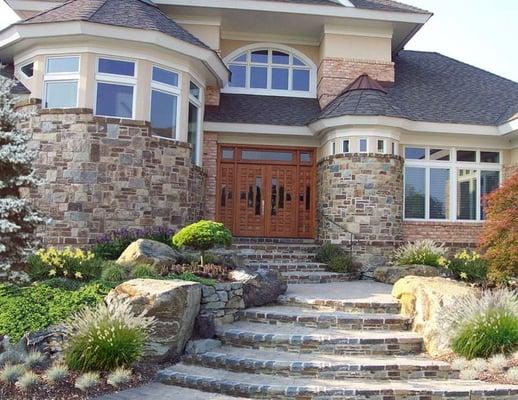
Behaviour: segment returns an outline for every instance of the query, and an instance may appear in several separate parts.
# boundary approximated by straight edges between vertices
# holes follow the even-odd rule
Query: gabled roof
[[[71,0],[20,22],[20,24],[52,23],[72,21],[84,21],[102,24],[119,26],[136,29],[155,30],[199,47],[208,48],[203,42],[177,24],[150,1],[146,0]]]
[[[386,11],[401,12],[425,14],[431,14],[430,12],[416,7],[391,0],[349,0],[356,8],[373,10]],[[270,0],[281,2],[316,5],[331,6],[345,6],[338,0]]]

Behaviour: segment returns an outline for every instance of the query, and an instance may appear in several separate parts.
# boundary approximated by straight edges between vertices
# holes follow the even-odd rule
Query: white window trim
[[[358,142],[358,153],[364,154],[368,154],[369,152],[369,147],[370,143],[369,138],[359,138],[357,144]],[[366,144],[366,150],[364,151],[361,150],[361,141],[364,140],[365,140]]]
[[[344,154],[348,154],[351,153],[351,143],[350,139],[346,139],[342,140],[342,151]],[[348,151],[345,151],[345,143],[347,142]]]
[[[331,144],[331,151],[332,155],[336,155],[336,142],[333,141]]]
[[[95,90],[94,91],[94,115],[109,118],[114,118],[126,120],[131,120],[135,119],[136,109],[137,89],[138,61],[131,59],[127,59],[109,56],[98,56],[96,60]],[[98,85],[99,83],[114,84],[119,85],[130,86],[133,88],[132,109],[132,113],[131,117],[126,117],[112,116],[100,114],[97,113],[97,103]],[[134,73],[133,77],[129,76],[104,73],[99,72],[99,63],[100,59],[104,59],[129,62],[134,63]]]
[[[490,149],[456,148],[441,147],[450,150],[450,161],[430,160],[430,149],[442,148],[439,146],[405,145],[403,152],[404,155],[407,148],[425,148],[425,160],[419,160],[405,159],[405,167],[403,173],[403,220],[411,222],[439,222],[446,223],[450,222],[471,223],[478,224],[485,221],[481,217],[481,171],[499,171],[499,185],[502,185],[502,151]],[[433,219],[429,218],[430,184],[430,169],[449,169],[450,175],[450,191],[449,206],[450,214],[448,218],[442,219]],[[421,168],[425,168],[425,218],[405,218],[406,198],[406,167]],[[457,206],[458,170],[462,169],[477,170],[477,190],[476,219],[470,220],[458,219],[457,214]],[[456,162],[457,150],[476,152],[476,162]],[[499,153],[499,163],[480,163],[480,151]]]
[[[387,141],[383,139],[376,139],[376,153],[379,154],[386,154],[387,152]],[[383,147],[381,151],[379,150],[378,146],[379,142],[383,142]]]
[[[181,96],[182,78],[182,74],[178,71],[174,70],[170,68],[166,68],[159,65],[153,65],[151,69],[151,86],[149,104],[149,120],[151,123],[152,105],[152,99],[153,91],[157,91],[176,96],[177,97],[176,116],[176,128],[174,133],[174,137],[170,138],[152,134],[152,136],[162,139],[176,141],[179,137],[178,130],[181,125]],[[161,69],[174,73],[178,75],[178,82],[177,86],[167,84],[160,82],[154,81],[152,77],[154,67]]]
[[[34,72],[35,62],[34,60],[30,60],[30,61],[25,62],[18,68],[19,72],[24,78],[28,80],[34,78],[35,74]],[[32,64],[33,64],[33,75],[31,76],[26,75],[23,71],[23,68],[31,64]],[[45,71],[46,73],[46,70]]]
[[[231,64],[238,64],[246,67],[247,71],[246,76],[245,88],[235,87],[231,87],[229,82],[226,87],[221,90],[222,93],[245,94],[268,95],[273,96],[296,97],[317,98],[317,92],[316,88],[317,78],[317,70],[316,66],[311,59],[299,51],[291,47],[273,43],[258,43],[242,47],[234,51],[223,59],[227,67]],[[267,89],[255,88],[250,88],[250,78],[251,74],[249,73],[251,66],[260,66],[267,67]],[[276,89],[271,89],[272,71],[272,67],[286,68],[290,71],[288,79],[288,90]],[[297,91],[290,89],[292,86],[292,71],[297,69],[309,71],[309,91]],[[251,62],[249,54],[253,51],[269,50],[268,63],[259,64]],[[280,51],[289,54],[289,64],[273,64],[271,61],[271,51]],[[238,56],[245,52],[247,56],[246,62],[231,62]],[[293,56],[298,58],[307,65],[299,66],[293,64]]]
[[[190,93],[190,83],[189,86],[189,94],[188,98],[190,103],[197,107],[198,118],[197,119],[198,123],[196,135],[197,139],[196,144],[195,165],[201,165],[202,147],[202,131],[203,119],[202,121],[203,113],[203,108],[204,90],[202,86],[198,82],[193,79],[189,81],[196,85],[199,89],[199,98],[197,98]]]
[[[79,104],[79,86],[81,63],[81,56],[76,54],[69,54],[71,55],[46,56],[44,60],[45,66],[44,75],[42,103],[44,108],[46,108],[47,100],[47,84],[50,82],[56,83],[57,82],[76,82],[77,86],[76,100],[76,104],[71,107],[63,107],[69,109],[77,108]],[[63,59],[66,58],[78,58],[78,70],[74,72],[54,73],[47,73],[48,65],[48,61],[51,59]],[[31,64],[29,63],[23,65]],[[21,72],[24,76],[23,72]]]

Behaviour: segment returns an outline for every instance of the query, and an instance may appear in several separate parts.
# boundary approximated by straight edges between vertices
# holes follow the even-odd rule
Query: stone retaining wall
[[[36,114],[22,125],[22,129],[32,135],[32,148],[38,152],[35,167],[37,175],[45,179],[45,183],[28,194],[38,208],[51,218],[52,222],[38,231],[46,245],[88,245],[107,232],[121,228],[141,228],[161,226],[175,229],[204,217],[206,172],[191,163],[191,149],[188,143],[151,136],[149,122],[124,120],[95,117],[90,109],[41,110],[34,102],[24,109],[35,110]]]
[[[202,293],[200,313],[201,316],[213,316],[215,324],[218,325],[234,322],[237,318],[237,313],[241,310],[245,308],[243,297],[243,284],[240,282],[234,282],[230,283],[218,283],[214,286],[202,286]]]

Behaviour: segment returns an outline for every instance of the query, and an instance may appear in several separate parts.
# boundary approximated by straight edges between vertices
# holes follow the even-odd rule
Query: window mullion
[[[481,220],[481,173],[481,169],[479,168],[478,167],[477,172],[476,193],[477,198],[476,201],[476,220],[479,221]]]
[[[426,167],[425,170],[425,219],[428,220],[430,219],[430,190],[430,167]]]

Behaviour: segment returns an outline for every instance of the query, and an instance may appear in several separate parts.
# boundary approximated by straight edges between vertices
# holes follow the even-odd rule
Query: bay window
[[[79,56],[68,56],[64,57],[51,57],[47,58],[46,62],[44,80],[44,108],[74,108],[78,106],[79,59],[80,60]]]
[[[105,58],[99,58],[97,63],[96,84],[96,99],[95,114],[101,116],[134,119],[136,76],[136,62]]]
[[[150,117],[152,133],[157,136],[173,139],[177,138],[177,120],[179,113],[179,98],[180,94],[179,83],[179,75],[175,72],[154,66],[152,72]]]
[[[406,162],[405,173],[404,195],[405,209],[404,214],[406,219],[462,221],[479,221],[484,219],[484,197],[496,189],[500,183],[501,168],[499,152],[468,150],[456,150],[433,148],[405,147]]]
[[[189,97],[188,124],[188,142],[192,147],[192,153],[191,155],[193,164],[199,164],[200,158],[200,150],[201,142],[200,144],[201,128],[201,90],[199,86],[192,82],[190,82]]]

